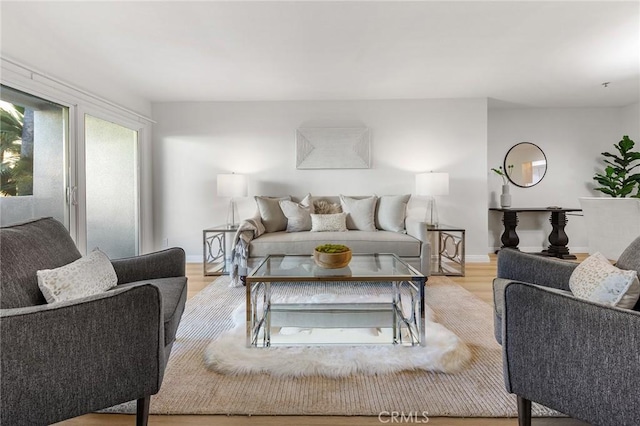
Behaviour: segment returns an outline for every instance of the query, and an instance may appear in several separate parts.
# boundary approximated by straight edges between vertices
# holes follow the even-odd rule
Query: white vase
[[[511,195],[509,192],[509,186],[508,184],[504,184],[503,186],[502,184],[502,193],[500,197],[500,203],[502,208],[507,208],[511,206]]]

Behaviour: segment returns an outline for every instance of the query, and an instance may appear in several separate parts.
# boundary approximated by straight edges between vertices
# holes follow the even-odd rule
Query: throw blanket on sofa
[[[244,220],[240,225],[234,237],[232,255],[232,264],[230,274],[231,281],[230,284],[231,287],[239,287],[244,286],[240,276],[246,276],[247,272],[248,245],[251,240],[260,236],[265,232],[265,228],[259,216],[257,216],[250,219]]]

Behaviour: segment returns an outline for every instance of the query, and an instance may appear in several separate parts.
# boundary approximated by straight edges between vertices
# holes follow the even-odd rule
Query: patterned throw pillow
[[[311,214],[312,225],[311,232],[327,232],[332,231],[345,232],[347,231],[346,222],[346,213],[338,213],[336,214]]]
[[[312,226],[311,218],[310,214],[313,213],[313,207],[311,203],[311,195],[307,194],[302,201],[298,203],[288,200],[281,200],[279,204],[287,220],[286,232],[293,232],[310,231]]]
[[[582,299],[627,309],[633,308],[640,296],[640,284],[636,270],[622,270],[612,265],[599,251],[590,256],[574,269],[569,281],[569,286],[574,296]]]
[[[88,296],[104,292],[117,284],[117,275],[108,257],[101,251],[97,249],[89,254],[67,265],[54,269],[41,270],[37,271],[38,285],[48,303],[59,302]]]

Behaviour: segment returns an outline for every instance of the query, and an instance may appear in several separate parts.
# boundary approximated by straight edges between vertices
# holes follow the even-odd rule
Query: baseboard
[[[186,255],[186,263],[203,263],[203,260],[202,255]]]
[[[519,247],[519,250],[525,252],[529,252],[534,253],[539,252],[545,249],[547,249],[539,246],[534,246],[536,247],[530,246],[532,247]],[[571,253],[587,253],[589,252],[589,248],[587,247],[569,247],[570,254]],[[499,250],[499,247],[496,247],[488,249],[492,252]]]

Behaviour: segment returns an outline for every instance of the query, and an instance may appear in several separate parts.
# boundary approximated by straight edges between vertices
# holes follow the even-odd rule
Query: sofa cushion
[[[166,278],[147,280],[118,285],[114,288],[119,288],[144,284],[151,284],[157,287],[160,292],[162,301],[165,341],[165,346],[173,342],[175,338],[177,330],[185,305],[187,294],[187,277],[173,277],[171,278]]]
[[[395,232],[401,232],[405,231],[405,225],[406,209],[410,198],[410,194],[405,195],[393,195],[381,196],[378,200],[376,207],[375,215],[376,227],[383,230]]]
[[[375,212],[377,200],[377,196],[373,196],[361,199],[340,195],[340,201],[343,212],[347,213],[346,224],[348,230],[374,231],[376,230],[375,219]]]
[[[633,270],[623,270],[611,265],[605,256],[597,251],[578,265],[573,272],[569,281],[570,289],[576,297],[598,303],[629,309],[634,307],[640,296],[640,284],[637,271]]]
[[[299,203],[287,200],[278,201],[283,213],[287,219],[286,232],[299,232],[311,230],[311,213],[313,213],[313,206],[311,202],[311,195],[309,194]]]
[[[118,282],[118,278],[109,258],[101,251],[96,249],[87,255],[73,262],[58,268],[41,270],[37,271],[38,285],[48,303],[58,302],[85,297],[101,293],[115,286]]]
[[[273,254],[306,254],[311,255],[316,246],[322,244],[344,244],[351,248],[353,254],[364,253],[393,253],[402,257],[420,257],[421,245],[420,241],[408,235],[387,231],[348,231],[346,232],[311,232],[291,233],[281,232],[264,234],[249,243],[249,250],[251,257],[262,257]]]
[[[255,196],[256,201],[262,222],[267,232],[276,232],[285,230],[287,226],[287,219],[278,203],[282,200],[291,200],[290,196],[280,197],[273,197]]]
[[[44,218],[0,228],[0,261],[1,265],[0,294],[0,308],[14,308],[45,304],[46,300],[39,288],[36,274],[38,270],[57,268],[79,259],[81,256],[65,227],[59,222],[52,218]]]

